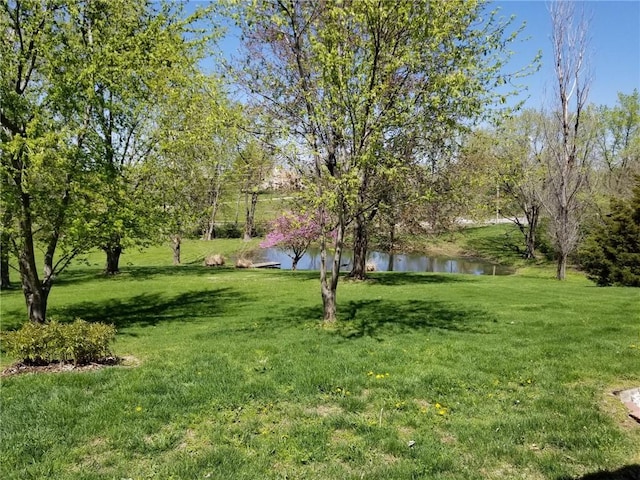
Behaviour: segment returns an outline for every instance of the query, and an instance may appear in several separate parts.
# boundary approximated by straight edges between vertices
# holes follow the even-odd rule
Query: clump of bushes
[[[72,323],[60,323],[53,321],[43,324],[27,323],[18,330],[2,333],[2,345],[7,354],[19,358],[24,364],[41,365],[56,362],[72,362],[76,365],[80,365],[98,362],[112,356],[110,346],[115,338],[116,330],[114,326],[100,323],[91,323],[78,319]]]
[[[602,225],[594,228],[581,251],[581,263],[589,278],[601,285],[622,285],[640,287],[640,176],[636,184],[633,198],[627,200],[613,199],[611,203],[611,213],[604,218]]]

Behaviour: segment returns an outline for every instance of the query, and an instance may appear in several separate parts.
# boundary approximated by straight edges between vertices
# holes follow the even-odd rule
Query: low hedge
[[[71,323],[61,323],[53,321],[43,324],[27,323],[18,330],[2,333],[2,346],[8,355],[19,358],[23,363],[34,364],[45,364],[55,362],[72,362],[77,365],[86,364],[99,361],[111,356],[110,346],[115,338],[116,330],[114,326],[101,323],[90,323],[79,319]]]

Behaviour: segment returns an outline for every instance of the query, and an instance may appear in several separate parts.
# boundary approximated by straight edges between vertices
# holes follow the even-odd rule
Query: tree
[[[322,233],[319,222],[313,215],[301,213],[285,212],[271,223],[271,229],[266,236],[265,240],[260,243],[260,248],[268,248],[277,247],[283,250],[292,260],[292,270],[296,270],[298,262],[306,252],[310,244],[318,239]]]
[[[239,109],[230,103],[218,80],[214,77],[195,76],[188,87],[172,90],[162,110],[159,122],[159,131],[160,144],[159,153],[153,160],[154,181],[159,187],[164,213],[162,234],[170,238],[174,255],[174,263],[180,263],[179,251],[182,236],[186,233],[201,232],[204,239],[209,240],[215,237],[215,223],[225,185],[229,183],[235,154]]]
[[[113,201],[110,192],[120,199],[122,185],[110,170],[133,142],[144,142],[150,125],[145,126],[145,135],[133,128],[143,107],[135,101],[137,92],[124,92],[116,82],[129,79],[122,88],[142,88],[131,79],[139,75],[143,81],[152,82],[168,71],[153,69],[171,59],[176,50],[155,50],[182,43],[183,22],[176,21],[144,1],[77,2],[37,1],[9,1],[2,4],[0,14],[0,30],[6,38],[0,45],[0,120],[2,140],[2,188],[3,231],[9,234],[11,248],[15,253],[30,321],[41,323],[45,321],[49,294],[55,278],[77,254],[102,244],[98,241],[104,231],[113,232],[112,226],[123,218],[111,222],[108,210]],[[44,269],[39,273],[36,263],[36,250],[40,243],[44,252]],[[135,179],[142,180],[144,171],[137,169]]]
[[[238,145],[237,159],[234,166],[235,174],[239,180],[240,192],[244,195],[245,215],[245,224],[243,236],[244,241],[251,241],[255,227],[254,223],[257,204],[259,194],[267,175],[271,172],[273,165],[273,160],[271,155],[269,154],[267,145],[261,142],[253,135],[246,133]]]
[[[84,23],[84,12],[76,2],[25,2],[12,1],[1,4],[0,29],[5,37],[0,47],[0,118],[2,141],[2,188],[3,232],[9,235],[9,243],[16,256],[29,319],[35,322],[45,322],[48,296],[55,277],[77,253],[88,247],[81,240],[91,222],[89,204],[93,167],[83,153],[90,110],[88,104],[92,94],[83,79],[91,64],[86,46],[89,32],[80,28]],[[44,270],[39,274],[36,264],[36,244],[42,242],[44,253]]]
[[[254,98],[262,103],[285,128],[302,150],[301,160],[311,162],[310,193],[321,212],[320,279],[325,322],[336,321],[336,294],[346,229],[357,218],[364,226],[380,198],[374,192],[379,184],[404,159],[391,154],[381,156],[398,137],[411,137],[412,131],[429,131],[428,126],[445,126],[450,132],[460,127],[463,122],[480,114],[489,98],[489,89],[498,83],[497,75],[505,60],[504,47],[514,37],[505,35],[507,25],[485,10],[483,3],[460,1],[367,2],[361,1],[335,3],[305,0],[272,1],[242,2],[238,17],[248,50],[239,78]],[[334,248],[331,271],[328,275],[327,252],[330,243]],[[328,231],[336,231],[335,238],[328,237]]]
[[[495,153],[498,160],[499,185],[504,196],[512,200],[516,208],[503,207],[500,213],[514,221],[523,235],[525,247],[524,258],[531,259],[536,257],[537,233],[543,207],[543,200],[546,190],[544,154],[545,156],[545,142],[544,138],[546,119],[542,113],[531,110],[526,110],[517,116],[507,120],[497,129]]]
[[[616,198],[611,198],[611,211],[603,220],[603,224],[596,226],[588,237],[582,250],[580,257],[581,263],[589,278],[595,281],[600,285],[623,285],[640,287],[640,177],[637,176],[633,193],[633,197],[627,200]]]
[[[640,94],[636,88],[630,95],[618,93],[618,104],[612,107],[606,106],[599,107],[597,114],[599,120],[596,137],[595,146],[600,162],[599,166],[603,171],[603,181],[606,193],[610,196],[629,197],[631,193],[634,175],[640,174]]]
[[[149,180],[150,173],[145,164],[158,154],[160,140],[158,120],[173,90],[189,88],[197,73],[197,61],[200,55],[201,39],[187,41],[182,37],[188,25],[205,14],[200,10],[190,17],[180,20],[181,10],[162,4],[158,10],[143,1],[123,1],[118,10],[118,21],[104,21],[104,15],[109,13],[105,4],[98,2],[89,4],[88,8],[92,23],[99,23],[100,27],[92,32],[92,54],[98,66],[89,80],[93,85],[96,101],[90,118],[89,153],[100,167],[103,178],[99,213],[103,227],[97,233],[99,246],[106,254],[106,274],[118,273],[120,256],[124,248],[135,245],[144,245],[158,238],[154,233],[161,229],[165,219],[159,207],[162,193]]]
[[[592,134],[586,126],[585,118],[589,86],[589,79],[586,72],[588,27],[584,18],[577,25],[574,5],[572,2],[560,1],[551,4],[550,9],[552,24],[552,38],[556,86],[555,93],[556,107],[553,112],[552,119],[545,134],[548,195],[543,204],[550,215],[550,226],[555,248],[557,260],[556,278],[560,280],[565,279],[568,256],[575,250],[579,240],[581,217],[584,212],[582,195],[587,183],[593,145]]]

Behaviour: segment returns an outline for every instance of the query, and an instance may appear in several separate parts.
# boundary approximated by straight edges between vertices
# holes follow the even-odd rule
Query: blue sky
[[[629,95],[635,87],[640,90],[640,0],[601,0],[597,1],[576,1],[577,11],[583,6],[590,21],[590,58],[592,77],[589,100],[591,103],[612,105],[616,103],[618,91]],[[515,24],[520,25],[525,21],[526,25],[522,35],[523,41],[511,46],[515,54],[513,60],[514,65],[522,65],[534,58],[538,50],[542,50],[542,64],[540,70],[534,75],[521,79],[521,83],[528,87],[528,91],[521,94],[522,98],[528,97],[525,106],[536,109],[546,102],[553,91],[554,80],[551,38],[551,24],[547,1],[525,0],[502,0],[493,3],[505,17],[516,15]]]
[[[588,1],[576,0],[577,10],[584,7],[590,20],[590,58],[592,77],[589,100],[590,103],[612,105],[616,104],[618,91],[629,95],[635,87],[640,89],[640,0],[610,0]],[[551,26],[548,0],[504,0],[491,2],[490,7],[500,7],[500,16],[508,17],[515,15],[514,25],[526,24],[519,41],[512,45],[513,54],[510,69],[515,69],[529,63],[536,55],[538,51],[542,51],[542,64],[540,70],[534,75],[521,79],[518,83],[527,87],[520,95],[521,100],[527,98],[525,106],[531,108],[538,108],[544,105],[548,105],[549,97],[553,92],[554,79],[552,53],[550,38]],[[229,37],[219,43],[225,56],[235,53],[238,47],[237,32],[230,32]],[[188,10],[209,2],[191,0]]]

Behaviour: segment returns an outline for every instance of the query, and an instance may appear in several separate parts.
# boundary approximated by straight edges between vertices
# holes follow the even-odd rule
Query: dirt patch
[[[305,409],[305,413],[312,415],[321,417],[323,418],[340,414],[343,412],[342,408],[338,406],[334,405],[319,405],[312,408]]]
[[[32,373],[47,373],[74,372],[82,372],[100,369],[105,367],[118,365],[135,366],[139,364],[139,361],[133,357],[107,357],[101,361],[82,365],[75,365],[71,363],[54,362],[42,365],[32,365],[21,362],[13,364],[6,368],[0,373],[0,377],[6,377],[23,374]]]

